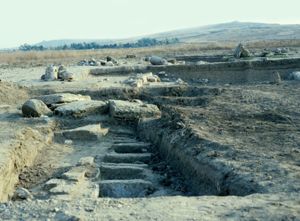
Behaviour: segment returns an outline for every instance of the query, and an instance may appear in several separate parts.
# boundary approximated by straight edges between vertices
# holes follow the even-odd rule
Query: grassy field
[[[143,48],[115,49],[84,50],[67,50],[57,51],[53,50],[41,51],[31,51],[27,52],[21,51],[6,51],[0,52],[0,65],[2,66],[40,66],[54,63],[55,64],[63,63],[64,64],[74,64],[83,59],[95,58],[98,59],[104,58],[109,55],[117,58],[124,57],[128,54],[134,54],[140,57],[147,55],[156,55],[171,56],[187,54],[189,55],[198,54],[221,53],[225,51],[229,51],[234,49],[238,42],[203,42],[199,43],[184,43],[172,45]],[[244,44],[251,49],[263,48],[286,47],[300,47],[300,39],[298,40],[254,41]]]

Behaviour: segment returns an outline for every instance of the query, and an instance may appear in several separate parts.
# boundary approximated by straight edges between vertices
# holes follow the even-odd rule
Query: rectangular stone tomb
[[[113,150],[117,153],[144,153],[150,150],[151,145],[147,143],[140,142],[138,143],[123,143],[113,144],[112,146]]]
[[[143,168],[142,164],[109,164],[105,163],[100,166],[100,172],[101,180],[112,180],[116,179],[120,180],[125,179],[142,179],[146,177],[147,169]]]
[[[100,197],[112,197],[119,198],[138,197],[144,197],[150,194],[154,191],[154,188],[151,182],[139,179],[134,179],[136,180],[109,180],[101,181],[100,184]]]
[[[114,154],[106,154],[104,157],[104,162],[117,163],[149,163],[151,159],[151,154],[149,153],[132,153],[120,154],[116,154],[112,153]]]

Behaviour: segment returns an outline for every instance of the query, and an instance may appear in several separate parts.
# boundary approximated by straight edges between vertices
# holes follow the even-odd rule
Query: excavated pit
[[[17,186],[27,188],[36,199],[62,198],[68,198],[89,197],[93,198],[102,197],[112,197],[116,198],[131,197],[148,197],[165,196],[184,195],[188,194],[182,176],[174,171],[164,160],[160,158],[156,147],[149,143],[145,143],[139,138],[135,129],[135,125],[130,126],[121,124],[110,119],[101,117],[101,128],[110,128],[109,132],[102,134],[96,138],[98,131],[93,130],[89,131],[87,125],[95,125],[96,121],[99,125],[99,118],[96,116],[88,116],[87,118],[77,119],[57,117],[56,119],[58,126],[53,128],[54,136],[50,149],[45,148],[35,160],[34,164],[23,169],[19,175],[19,182]],[[78,128],[80,128],[80,134],[79,139],[75,139],[78,134]],[[92,159],[85,162],[84,158],[88,158]]]
[[[19,162],[23,162],[13,174],[15,181],[7,184],[10,191],[1,200],[11,199],[15,187],[26,187],[35,199],[46,200],[52,199],[75,201],[81,199],[120,198],[148,198],[171,196],[185,197],[209,195],[222,196],[243,196],[299,191],[299,152],[298,147],[299,123],[297,82],[273,82],[273,71],[282,64],[279,74],[284,78],[288,71],[298,67],[294,60],[289,63],[285,61],[271,62],[268,71],[258,79],[251,68],[251,64],[258,65],[254,69],[264,70],[263,65],[254,63],[223,64],[198,66],[176,66],[166,68],[174,73],[181,68],[188,71],[185,79],[206,76],[206,71],[213,71],[212,75],[217,74],[224,65],[235,73],[229,76],[224,71],[213,84],[177,83],[159,82],[136,88],[125,85],[113,87],[97,87],[89,89],[66,87],[63,91],[90,96],[92,101],[75,101],[71,104],[57,103],[49,107],[53,110],[54,116],[42,118],[46,121],[51,120],[55,126],[47,127],[49,134],[54,134],[53,140],[44,141],[37,153],[30,158],[30,162],[24,161],[23,152],[17,152]],[[141,104],[140,108],[148,108],[155,114],[137,118],[130,111],[123,115],[110,110],[112,104],[121,103],[115,99]],[[33,97],[37,98],[43,94],[62,92],[48,89],[38,89],[33,92]],[[251,84],[238,85],[246,77]],[[151,104],[157,106],[162,114],[158,115],[157,110]],[[19,113],[17,121],[22,119]],[[223,85],[216,85],[222,81]],[[274,143],[274,147],[267,144]]]
[[[246,195],[259,192],[259,186],[255,183],[249,184],[247,180],[242,177],[235,183],[228,182],[231,173],[230,168],[214,162],[210,162],[208,157],[198,160],[195,156],[183,151],[182,147],[188,144],[195,145],[206,145],[208,141],[199,138],[195,139],[194,134],[181,130],[180,120],[166,117],[166,113],[174,113],[164,107],[170,105],[185,105],[185,103],[198,108],[206,106],[213,99],[223,93],[222,89],[211,87],[196,87],[179,86],[174,87],[157,87],[145,89],[138,94],[128,94],[160,106],[163,113],[163,118],[147,119],[137,122],[133,121],[128,124],[105,115],[106,111],[101,115],[90,114],[83,117],[73,116],[66,116],[59,114],[54,118],[59,126],[54,129],[53,150],[43,152],[53,161],[45,164],[44,159],[39,159],[34,166],[20,173],[20,185],[29,189],[36,198],[41,199],[66,197],[71,199],[81,197],[111,197],[115,198],[132,197],[150,197],[179,195],[184,196],[213,195]],[[28,172],[35,167],[43,174],[40,179],[31,179],[32,173]],[[90,158],[86,164],[79,163],[85,158]],[[55,168],[50,168],[52,163],[56,163]],[[194,99],[202,101],[194,103]],[[58,149],[60,154],[54,153]],[[109,98],[114,98],[114,94]],[[218,144],[214,145],[218,149]]]

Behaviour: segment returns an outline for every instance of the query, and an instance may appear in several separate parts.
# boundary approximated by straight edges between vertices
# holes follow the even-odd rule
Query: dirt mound
[[[20,104],[24,102],[25,100],[29,98],[28,91],[28,89],[24,88],[12,83],[4,82],[0,81],[0,104],[10,104],[8,105],[15,104]]]

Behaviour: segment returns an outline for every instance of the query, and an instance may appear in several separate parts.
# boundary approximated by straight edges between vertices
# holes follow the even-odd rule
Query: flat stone
[[[125,197],[144,197],[152,193],[154,190],[153,184],[151,182],[140,179],[137,179],[133,180],[109,180],[101,181],[100,184],[100,197],[114,197],[118,198]]]
[[[64,93],[58,93],[56,94],[44,95],[37,98],[43,101],[46,105],[49,105],[63,103],[68,103],[78,101],[82,101],[91,100],[90,96],[86,96],[78,94]]]
[[[73,182],[62,179],[51,179],[45,183],[45,188],[49,190],[49,193],[54,194],[70,194],[76,186],[77,185]]]
[[[122,164],[124,165],[116,164],[108,164],[104,163],[106,164],[102,164],[100,168],[100,172],[101,180],[111,180],[118,179],[116,180],[129,179],[144,179],[146,176],[147,171],[146,170],[143,166],[141,166],[134,164]]]
[[[144,153],[136,154],[132,153],[122,154],[112,153],[114,154],[107,154],[105,155],[103,160],[104,162],[119,163],[149,163],[151,159],[151,154],[149,153]]]
[[[106,102],[100,101],[75,101],[77,102],[73,102],[57,107],[54,112],[56,115],[63,116],[82,117],[93,114],[102,114],[107,112],[108,110],[108,105]]]
[[[79,159],[81,160],[79,160],[77,165],[82,166],[91,166],[95,165],[94,158],[95,157],[90,156],[88,157],[83,157]]]
[[[98,198],[99,194],[99,186],[87,180],[83,180],[82,182],[75,182],[67,180],[61,179],[51,179],[45,184],[45,188],[49,191],[50,194],[54,195],[56,199],[69,200],[79,199],[86,198]]]
[[[61,132],[64,137],[68,139],[77,140],[97,140],[107,134],[109,130],[106,128],[101,128],[101,126],[100,124],[97,124],[93,125],[89,125],[73,129],[69,130],[66,130]]]
[[[119,137],[116,137],[113,141],[114,144],[125,143],[132,143],[136,142],[136,139],[132,138],[122,137],[117,136]]]
[[[144,153],[146,152],[150,149],[151,145],[152,144],[140,142],[135,142],[137,143],[123,143],[113,144],[112,147],[116,153]]]
[[[125,128],[112,128],[111,127],[110,132],[114,134],[121,135],[121,136],[123,135],[127,135],[129,136],[134,135],[136,134],[134,130],[129,129]]]
[[[114,118],[129,120],[137,120],[141,118],[151,118],[158,117],[162,114],[156,105],[148,104],[143,104],[139,102],[133,102],[118,100],[111,100],[109,101],[110,105],[110,115]]]
[[[77,166],[72,168],[68,171],[63,174],[62,178],[68,180],[77,182],[81,181],[85,178],[85,174],[87,171],[87,169],[83,166]]]

